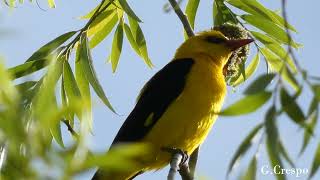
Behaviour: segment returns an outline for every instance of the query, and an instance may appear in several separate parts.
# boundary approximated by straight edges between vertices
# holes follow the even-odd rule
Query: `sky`
[[[93,61],[100,81],[108,97],[120,116],[114,114],[104,106],[95,95],[94,100],[94,127],[89,148],[96,152],[103,152],[108,148],[121,125],[134,106],[135,100],[141,88],[148,79],[170,61],[174,54],[176,48],[183,42],[182,25],[174,13],[164,13],[162,7],[167,1],[136,0],[128,2],[143,22],[141,26],[146,38],[150,57],[155,66],[153,69],[148,68],[140,58],[135,54],[125,39],[117,72],[113,75],[110,64],[106,62],[111,50],[111,36],[93,50]],[[76,30],[84,26],[85,21],[77,19],[100,3],[96,0],[84,1],[70,0],[66,1],[56,0],[57,9],[47,9],[47,1],[39,1],[40,5],[45,11],[38,8],[35,3],[32,4],[28,2],[13,9],[9,9],[2,4],[0,6],[0,28],[5,34],[0,35],[0,55],[4,57],[7,68],[14,66],[25,61],[31,54],[48,41],[67,31]],[[209,179],[220,180],[225,178],[228,165],[237,147],[254,126],[263,120],[267,106],[249,115],[234,117],[219,117],[211,132],[202,146],[197,171],[198,175]],[[320,2],[315,0],[311,0],[307,2],[295,1],[288,1],[288,13],[290,22],[299,32],[294,38],[305,46],[295,53],[303,67],[315,75],[319,75],[319,69],[320,65],[318,56],[320,38],[317,34],[320,30],[320,24],[315,22],[318,17],[318,9]],[[304,155],[298,156],[302,140],[302,131],[284,116],[280,116],[279,121],[282,139],[298,168],[310,168],[310,162],[313,158],[316,146],[319,142],[319,125],[316,133]],[[197,16],[195,32],[212,28],[212,0],[201,0]],[[261,167],[268,164],[264,145],[258,156],[258,179],[265,180],[273,179],[272,175],[263,175],[260,171]],[[229,88],[228,95],[225,102],[225,107],[241,97],[247,83],[235,89]],[[151,179],[156,180],[165,179],[169,168],[159,171],[146,173],[136,178],[138,180],[146,180]],[[256,148],[253,148],[240,164],[237,170],[231,174],[230,179],[236,179],[246,168]],[[312,96],[308,92],[303,94],[299,101],[303,106],[305,110],[311,100]],[[268,1],[260,1],[271,9],[280,10],[280,0]],[[80,180],[89,179],[92,175],[93,171],[80,175],[75,178]],[[288,179],[306,179],[306,175],[301,177],[288,176]],[[262,63],[261,63],[258,74],[266,71]],[[313,179],[320,179],[320,171],[319,171]]]

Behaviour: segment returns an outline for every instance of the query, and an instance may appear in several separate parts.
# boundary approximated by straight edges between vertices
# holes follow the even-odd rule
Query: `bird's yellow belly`
[[[186,151],[189,155],[204,141],[217,117],[216,112],[219,112],[225,95],[225,83],[217,80],[222,77],[217,77],[213,67],[199,67],[207,64],[197,64],[192,70],[192,74],[188,78],[188,82],[185,87],[182,94],[172,103],[163,115],[157,122],[148,135],[142,140],[153,145],[155,150],[151,158],[152,163],[148,162],[148,169],[159,169],[166,165],[170,160],[171,154],[162,150],[163,147],[176,148]]]

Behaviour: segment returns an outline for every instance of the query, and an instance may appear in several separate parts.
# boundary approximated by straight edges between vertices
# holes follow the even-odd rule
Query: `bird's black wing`
[[[135,107],[129,115],[116,136],[112,144],[115,144],[119,142],[129,142],[138,141],[144,137],[152,128],[157,121],[163,114],[166,110],[169,105],[180,95],[184,88],[187,76],[195,60],[187,58],[189,59],[181,59],[172,61],[168,64],[151,78],[143,89]]]

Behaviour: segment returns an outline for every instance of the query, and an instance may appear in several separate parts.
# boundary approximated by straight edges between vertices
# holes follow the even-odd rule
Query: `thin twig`
[[[69,132],[77,139],[78,139],[79,135],[78,135],[70,124],[68,120],[62,120],[63,122],[67,127]]]
[[[183,180],[193,180],[194,178],[190,171],[190,169],[187,163],[185,163],[179,166],[179,173],[182,179]]]
[[[191,26],[188,20],[186,15],[184,14],[179,5],[175,0],[168,0],[172,7],[182,23],[186,32],[189,37],[191,37],[195,35]]]

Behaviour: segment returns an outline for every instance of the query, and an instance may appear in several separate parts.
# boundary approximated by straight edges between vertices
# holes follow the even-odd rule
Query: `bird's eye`
[[[210,36],[206,38],[207,41],[211,43],[219,44],[224,42],[227,41],[223,38]]]

